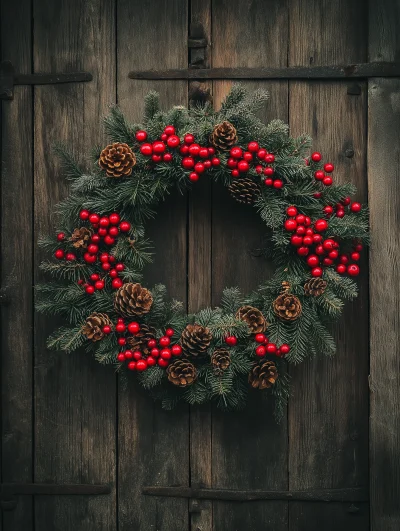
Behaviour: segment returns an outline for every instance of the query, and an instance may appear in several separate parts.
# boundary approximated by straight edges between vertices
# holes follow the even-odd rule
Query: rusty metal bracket
[[[111,494],[111,489],[109,485],[74,484],[56,484],[34,483],[2,483],[0,486],[0,505],[2,510],[14,510],[17,504],[17,496],[22,495],[89,495],[89,496]]]
[[[0,99],[7,100],[12,100],[14,96],[14,86],[19,85],[42,85],[53,84],[70,83],[87,82],[92,81],[93,77],[90,73],[86,72],[56,73],[15,74],[13,64],[9,61],[4,61],[0,63]]]

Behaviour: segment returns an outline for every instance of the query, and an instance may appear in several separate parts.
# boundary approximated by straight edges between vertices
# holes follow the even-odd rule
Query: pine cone
[[[212,335],[210,330],[206,327],[196,324],[188,324],[182,333],[180,342],[182,346],[183,351],[188,355],[196,357],[205,353],[210,345],[212,339]]]
[[[230,365],[231,361],[230,354],[228,350],[224,348],[219,348],[214,351],[211,356],[211,363],[213,367],[215,373],[219,375],[223,373]]]
[[[327,286],[327,282],[324,280],[320,278],[313,278],[306,282],[304,286],[304,291],[306,295],[316,297],[322,295],[325,291]]]
[[[192,363],[184,359],[180,359],[175,361],[169,365],[166,371],[169,381],[173,384],[180,387],[185,387],[192,384],[195,380],[197,376],[197,371],[195,367]]]
[[[282,294],[277,297],[273,304],[275,314],[281,319],[287,321],[293,321],[301,315],[302,311],[302,307],[299,298],[292,294],[286,292]]]
[[[224,121],[223,123],[218,124],[214,127],[213,131],[210,136],[210,142],[217,150],[222,151],[229,151],[232,146],[236,144],[238,139],[237,134],[236,128],[228,121]]]
[[[250,178],[245,178],[235,179],[228,187],[231,196],[237,201],[244,204],[251,205],[255,202],[260,193],[260,188],[257,183]]]
[[[281,293],[286,293],[290,292],[290,283],[288,281],[284,281],[283,280],[282,285]]]
[[[144,288],[138,283],[126,283],[116,291],[114,302],[114,306],[117,313],[128,317],[133,316],[141,316],[149,312],[153,302],[153,298],[151,292],[145,288]]]
[[[120,143],[116,142],[105,147],[102,151],[99,158],[99,166],[106,171],[107,175],[111,177],[131,176],[133,166],[136,164],[136,157],[130,147],[125,143]]]
[[[91,237],[92,237],[93,231],[90,229],[85,227],[75,228],[69,239],[72,243],[72,245],[76,248],[86,248]]]
[[[265,332],[267,327],[267,323],[261,311],[253,306],[246,305],[238,309],[236,314],[236,318],[241,320],[247,323],[250,329],[253,334],[261,333]]]
[[[272,387],[275,383],[278,377],[278,373],[275,364],[271,361],[263,361],[254,365],[249,375],[248,380],[252,387],[260,390]]]
[[[128,345],[134,350],[139,350],[146,355],[150,354],[150,350],[147,344],[150,339],[155,339],[156,335],[156,330],[152,327],[146,324],[141,324],[139,332],[133,336],[128,337],[127,340]]]
[[[82,330],[82,332],[86,337],[94,342],[102,339],[105,335],[103,331],[103,327],[107,325],[112,327],[112,323],[110,319],[107,314],[93,312],[86,320],[86,322]]]

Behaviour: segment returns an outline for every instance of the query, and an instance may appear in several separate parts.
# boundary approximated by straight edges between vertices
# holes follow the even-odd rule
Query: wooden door
[[[55,324],[33,313],[33,284],[41,278],[37,267],[42,255],[35,243],[40,232],[52,232],[52,208],[68,191],[51,148],[55,140],[71,145],[83,161],[91,146],[106,142],[99,120],[116,101],[131,120],[140,118],[144,95],[152,88],[160,92],[163,105],[188,104],[188,82],[129,80],[130,70],[188,68],[188,41],[190,23],[201,23],[208,41],[206,67],[281,67],[395,61],[400,51],[397,28],[400,13],[398,1],[324,0],[167,0],[58,0],[2,0],[2,54],[20,73],[90,71],[92,83],[15,87],[14,99],[2,103],[2,301],[9,300],[2,313],[2,483],[109,484],[112,493],[102,496],[43,494],[20,496],[13,511],[3,511],[0,527],[4,531],[183,531],[278,531],[355,530],[394,531],[400,529],[398,455],[399,388],[398,351],[398,240],[400,93],[399,80],[375,79],[356,81],[247,81],[246,86],[268,88],[272,97],[261,113],[266,121],[277,117],[289,122],[292,133],[311,132],[316,147],[336,162],[338,177],[356,183],[360,199],[370,201],[373,244],[370,255],[370,284],[364,272],[358,302],[348,306],[334,333],[339,346],[336,358],[309,361],[292,370],[293,392],[283,423],[275,425],[268,401],[254,399],[243,413],[223,414],[208,407],[162,412],[132,380],[125,391],[109,367],[102,367],[82,353],[67,356],[45,350],[45,337]],[[268,264],[251,252],[264,235],[260,222],[244,207],[232,203],[223,191],[203,180],[191,195],[169,197],[149,229],[157,251],[155,262],[147,271],[148,283],[161,282],[192,311],[209,304],[218,305],[223,287],[235,284],[248,291],[269,275]],[[173,486],[213,489],[214,501],[142,494],[144,487]],[[281,492],[275,500],[234,502],[220,490],[240,491],[244,499],[259,490]],[[230,79],[209,82],[216,106],[230,89]],[[329,489],[347,489],[343,501],[322,502]],[[291,492],[310,491],[309,501],[289,500]],[[352,488],[363,487],[367,494],[355,500]],[[367,499],[371,482],[371,505]]]

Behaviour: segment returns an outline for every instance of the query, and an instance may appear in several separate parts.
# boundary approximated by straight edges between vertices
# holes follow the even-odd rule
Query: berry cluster
[[[175,128],[171,125],[164,127],[164,131],[160,138],[151,143],[145,142],[148,136],[146,131],[141,130],[136,133],[136,140],[141,143],[140,151],[144,156],[151,157],[152,161],[156,163],[163,162],[171,162],[173,159],[173,153],[179,149],[179,153],[183,157],[181,163],[183,168],[190,171],[189,178],[192,182],[197,182],[201,174],[212,167],[219,166],[221,162],[219,158],[215,156],[215,148],[202,146],[195,142],[195,137],[191,134],[185,134],[182,143],[180,139],[175,133]]]
[[[336,265],[336,271],[341,274],[346,273],[351,276],[357,276],[359,273],[359,266],[354,263],[350,263],[350,257],[346,254],[341,254],[339,242],[334,237],[327,237],[323,234],[327,231],[329,225],[325,219],[318,219],[312,224],[311,219],[303,214],[299,213],[296,207],[290,206],[286,211],[288,218],[284,224],[285,230],[293,233],[291,237],[291,243],[297,250],[297,255],[306,257],[307,264],[311,269],[311,276],[320,278],[323,274],[323,268]],[[356,243],[351,259],[354,262],[360,259],[359,253],[362,248],[362,244]]]
[[[111,283],[112,289],[117,289],[121,287],[123,282],[119,275],[125,268],[124,263],[116,263],[116,258],[107,252],[106,249],[115,244],[118,237],[121,233],[126,233],[130,231],[131,227],[130,223],[126,221],[121,221],[119,214],[113,213],[108,216],[101,216],[96,213],[91,213],[87,210],[81,210],[79,216],[82,221],[87,221],[91,225],[89,242],[84,246],[78,247],[77,250],[81,250],[83,260],[88,264],[94,264],[99,263],[103,271],[112,279]],[[78,280],[78,284],[82,286],[88,294],[92,294],[97,290],[102,290],[105,286],[105,277],[101,278],[100,274],[92,273],[87,281],[82,279]],[[63,248],[58,248],[54,254],[57,259],[71,261],[77,260],[77,255],[71,252],[66,252]],[[63,231],[56,235],[59,242],[69,241]]]
[[[150,367],[157,365],[163,368],[168,366],[172,357],[180,356],[182,353],[182,347],[178,344],[171,345],[171,338],[174,334],[174,330],[169,328],[165,331],[165,335],[158,339],[151,339],[147,341],[146,353],[138,349],[134,350],[128,349],[120,352],[117,356],[118,362],[127,362],[127,369],[132,370],[143,371]],[[119,318],[114,330],[119,334],[124,334],[127,332],[132,335],[138,334],[140,330],[140,325],[136,322],[132,322],[126,325],[123,319]],[[118,337],[118,344],[122,346],[126,345],[127,341],[126,337]],[[106,333],[105,330],[111,327],[104,327],[102,332]]]
[[[263,357],[266,355],[274,355],[279,357],[283,357],[288,354],[290,350],[290,347],[287,343],[283,344],[278,348],[276,344],[269,341],[268,337],[261,333],[255,335],[255,341],[260,344],[256,347],[255,352],[258,357]]]
[[[282,180],[277,178],[273,178],[275,171],[271,164],[275,162],[275,158],[274,154],[270,153],[265,149],[260,147],[257,141],[252,141],[248,143],[246,152],[238,146],[232,147],[229,153],[230,157],[227,162],[227,166],[231,169],[231,173],[232,177],[239,177],[239,175],[247,172],[250,170],[251,166],[255,164],[255,170],[259,175],[263,174],[265,178],[264,182],[266,186],[272,186],[278,189],[282,188],[284,184]]]
[[[324,164],[323,169],[316,169],[314,173],[315,179],[325,186],[331,186],[333,183],[333,179],[329,174],[333,173],[334,169],[334,165],[329,162]],[[319,163],[322,159],[322,155],[318,152],[314,152],[311,156],[311,161],[315,163]]]
[[[346,197],[339,202],[335,205],[329,205],[324,206],[323,211],[326,217],[330,218],[334,213],[337,218],[343,218],[346,214],[346,207],[348,207],[348,212],[350,211],[354,213],[358,213],[362,210],[362,205],[358,202],[351,202],[351,197]]]

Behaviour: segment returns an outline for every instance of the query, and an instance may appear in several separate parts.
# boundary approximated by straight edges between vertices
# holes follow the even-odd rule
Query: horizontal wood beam
[[[232,79],[344,79],[368,78],[373,77],[400,77],[400,63],[388,62],[376,62],[372,63],[368,63],[344,65],[316,66],[305,67],[301,66],[269,68],[248,68],[244,67],[230,68],[220,68],[198,69],[194,68],[182,69],[134,71],[129,73],[129,79],[156,80],[166,80],[171,79],[180,80],[201,79],[205,80]]]
[[[369,502],[368,490],[365,488],[322,489],[318,490],[290,491],[233,490],[223,489],[196,489],[188,487],[167,487],[151,486],[142,488],[142,493],[146,495],[165,497],[171,497],[201,499],[228,501],[240,501],[281,500],[293,501],[320,502]]]

